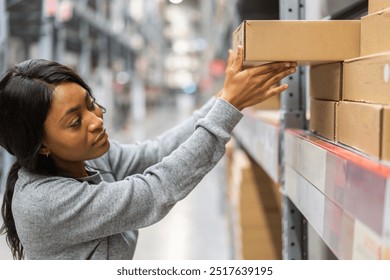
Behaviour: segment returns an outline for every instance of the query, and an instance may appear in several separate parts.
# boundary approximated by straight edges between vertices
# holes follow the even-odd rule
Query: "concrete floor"
[[[224,158],[222,159],[189,196],[177,204],[163,220],[156,224],[140,230],[139,240],[134,258],[142,260],[202,260],[223,260],[232,258],[233,254],[229,232],[224,199],[226,182]],[[129,142],[154,137],[184,119],[193,108],[190,98],[177,99],[180,111],[174,106],[170,108],[162,108],[147,113],[147,117],[142,124],[138,125],[129,121],[123,129],[110,133],[111,138],[125,142]],[[0,259],[12,259],[3,234],[0,238]]]

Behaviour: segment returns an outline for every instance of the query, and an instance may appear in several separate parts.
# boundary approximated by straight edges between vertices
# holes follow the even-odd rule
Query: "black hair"
[[[51,105],[54,90],[57,85],[67,82],[77,83],[86,90],[93,100],[95,100],[89,87],[75,71],[59,63],[42,59],[31,59],[23,62],[9,69],[0,80],[0,145],[16,158],[8,174],[1,212],[4,223],[0,229],[0,234],[6,234],[6,238],[14,259],[24,259],[24,250],[17,233],[12,212],[12,199],[19,169],[23,167],[29,171],[40,174],[49,174],[56,175],[58,171],[53,160],[39,153],[44,137],[44,124]],[[104,108],[97,104],[104,112]]]

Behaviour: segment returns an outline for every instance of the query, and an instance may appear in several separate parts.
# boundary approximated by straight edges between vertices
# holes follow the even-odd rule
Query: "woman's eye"
[[[90,110],[94,110],[96,106],[95,105],[95,101],[91,102],[88,108]]]
[[[70,125],[72,126],[70,127],[77,127],[81,124],[81,120],[79,119],[78,119]]]

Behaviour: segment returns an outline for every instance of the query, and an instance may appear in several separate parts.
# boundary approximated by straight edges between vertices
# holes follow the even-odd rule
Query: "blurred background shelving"
[[[259,6],[258,1],[228,0],[186,0],[182,1],[154,0],[12,0],[0,0],[0,68],[2,73],[10,66],[30,58],[43,58],[57,61],[73,68],[89,83],[100,103],[106,107],[105,123],[112,139],[129,142],[143,140],[156,135],[181,121],[193,110],[217,92],[222,86],[228,50],[231,46],[231,34],[244,17],[277,17],[277,1],[265,1]],[[198,189],[203,195],[194,194],[178,206],[176,211],[158,227],[143,234],[146,241],[140,240],[138,258],[233,258],[228,223],[224,209],[225,181],[224,160],[213,172]],[[1,149],[0,188],[4,188],[6,175],[14,158]],[[199,234],[197,243],[193,238],[194,232],[183,233],[182,238],[175,235],[175,231],[181,231],[183,221],[193,219],[193,228],[203,228],[203,237]],[[165,237],[180,249],[172,249],[173,254],[165,253],[162,245],[150,241]],[[208,204],[214,214],[210,219],[199,219],[199,212],[196,205]],[[10,258],[4,243],[4,236],[1,236],[1,258]],[[149,248],[152,244],[161,246],[154,250]],[[204,239],[207,244],[198,249]],[[206,205],[199,208],[209,209]],[[189,252],[179,248],[187,248]]]

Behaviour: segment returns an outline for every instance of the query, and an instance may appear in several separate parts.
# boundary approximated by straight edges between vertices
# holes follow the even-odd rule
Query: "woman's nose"
[[[100,130],[103,128],[103,119],[92,112],[90,112],[89,115],[89,120],[88,129],[89,131]]]

